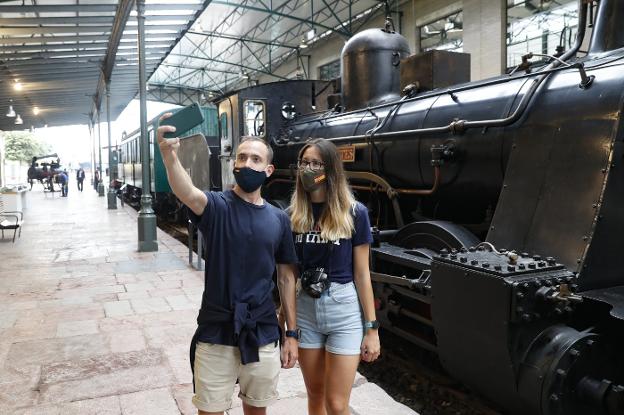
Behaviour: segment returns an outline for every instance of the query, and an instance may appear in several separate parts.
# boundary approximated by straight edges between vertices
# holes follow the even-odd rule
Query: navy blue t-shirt
[[[313,215],[315,223],[314,230],[304,234],[294,234],[295,245],[299,260],[300,271],[304,271],[304,269],[322,267],[329,273],[328,277],[330,281],[344,284],[353,281],[353,247],[364,244],[369,244],[373,242],[367,208],[357,201],[354,211],[354,231],[350,239],[341,238],[337,241],[331,242],[333,246],[330,250],[330,245],[327,240],[321,238],[318,223],[325,205],[324,203],[312,203]]]
[[[256,205],[243,200],[231,190],[221,192],[206,192],[208,202],[201,216],[197,216],[188,208],[189,218],[202,232],[206,246],[205,286],[202,301],[202,309],[206,302],[231,310],[238,303],[247,303],[254,307],[273,301],[272,294],[274,286],[272,278],[276,264],[295,264],[297,260],[294,248],[289,218],[285,212],[267,203]],[[199,341],[225,345],[236,345],[233,323],[212,324],[205,327],[199,335]],[[273,325],[258,325],[256,335],[260,346],[279,340],[277,317]]]

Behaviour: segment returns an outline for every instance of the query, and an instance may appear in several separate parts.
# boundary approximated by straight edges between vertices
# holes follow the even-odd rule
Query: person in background
[[[77,170],[76,177],[78,190],[82,192],[83,190],[83,184],[85,177],[85,173],[82,167],[81,167]]]
[[[94,175],[93,184],[96,191],[98,190],[98,185],[100,180],[100,176],[99,171],[100,170],[96,169]]]
[[[68,177],[67,172],[68,171],[64,170],[59,174],[59,182],[61,186],[61,196],[63,197],[67,197],[68,193]]]
[[[348,185],[338,151],[334,144],[324,139],[314,139],[304,145],[299,153],[297,179],[289,210],[299,262],[302,289],[297,298],[296,308],[298,329],[300,330],[299,359],[308,395],[308,414],[313,415],[348,415],[350,395],[359,361],[373,362],[381,354],[369,266],[369,251],[372,238],[367,208],[355,200]]]

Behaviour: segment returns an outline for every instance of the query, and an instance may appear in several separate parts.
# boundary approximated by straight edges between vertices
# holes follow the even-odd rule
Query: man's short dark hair
[[[270,145],[265,139],[255,136],[242,136],[241,139],[240,144],[250,141],[255,141],[263,143],[266,146],[267,150],[267,160],[268,164],[271,164],[274,156],[272,147]]]

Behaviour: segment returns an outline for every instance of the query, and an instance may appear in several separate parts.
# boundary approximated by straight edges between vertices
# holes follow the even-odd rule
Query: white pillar
[[[464,24],[463,28],[464,44],[464,52],[471,54],[471,80],[478,80],[500,75],[504,72],[506,57],[506,0],[464,0],[463,15]]]

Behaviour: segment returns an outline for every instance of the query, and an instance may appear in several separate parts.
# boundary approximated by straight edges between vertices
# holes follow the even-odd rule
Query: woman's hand
[[[373,362],[379,357],[380,353],[380,342],[378,333],[378,329],[368,329],[362,343],[361,348],[361,359],[366,362]]]

